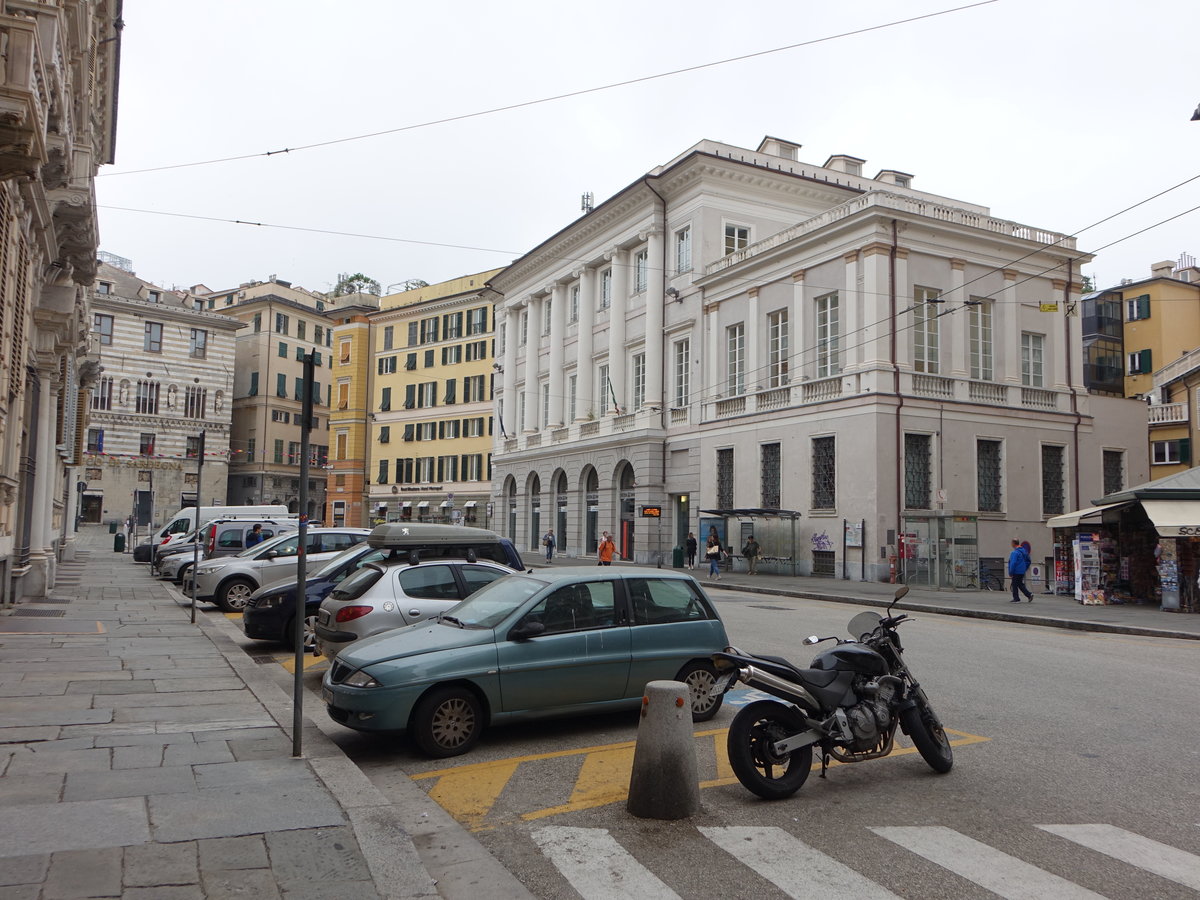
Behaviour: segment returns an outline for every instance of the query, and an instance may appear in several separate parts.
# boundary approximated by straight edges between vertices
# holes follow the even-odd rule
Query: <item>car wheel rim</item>
[[[230,606],[240,610],[246,606],[249,598],[253,591],[248,585],[240,584],[236,584],[229,588],[227,592],[226,599]]]
[[[475,715],[469,703],[461,698],[453,698],[440,705],[434,713],[431,730],[433,738],[438,745],[447,749],[459,747],[470,738],[475,726]]]
[[[712,708],[716,700],[711,692],[717,681],[709,671],[699,669],[687,675],[686,682],[691,693],[691,700],[693,712],[697,714],[702,714]]]
[[[304,621],[304,628],[303,645],[306,653],[311,653],[315,651],[316,643],[315,627],[317,620],[317,616],[307,616]]]

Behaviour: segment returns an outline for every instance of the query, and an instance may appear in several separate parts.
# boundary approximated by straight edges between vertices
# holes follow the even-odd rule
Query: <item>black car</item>
[[[296,580],[272,583],[251,595],[243,612],[242,622],[245,635],[254,639],[291,643],[293,632]],[[372,548],[368,543],[363,542],[346,550],[326,563],[324,567],[305,581],[305,650],[315,652],[315,622],[321,602],[339,582],[369,562],[383,560],[388,554],[389,550]]]

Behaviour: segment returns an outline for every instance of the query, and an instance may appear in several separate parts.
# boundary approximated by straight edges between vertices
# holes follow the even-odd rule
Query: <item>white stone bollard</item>
[[[671,820],[685,818],[696,814],[700,808],[699,782],[694,742],[690,692],[687,685],[677,681],[655,681],[647,684],[644,693],[627,802],[627,811],[638,817]]]

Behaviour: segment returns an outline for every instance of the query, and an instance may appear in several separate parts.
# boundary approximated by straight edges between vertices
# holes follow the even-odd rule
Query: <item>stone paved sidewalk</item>
[[[383,796],[321,731],[306,719],[303,759],[291,758],[291,699],[226,636],[203,619],[191,625],[189,611],[124,555],[114,553],[105,528],[81,529],[77,561],[64,564],[49,603],[25,604],[0,620],[0,900],[50,900],[91,897],[174,898],[325,898],[434,897],[438,895],[396,813]]]

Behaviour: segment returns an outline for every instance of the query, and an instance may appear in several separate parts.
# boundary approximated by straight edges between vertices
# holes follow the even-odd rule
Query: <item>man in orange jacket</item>
[[[604,566],[610,566],[615,552],[615,544],[607,531],[605,531],[599,544],[598,551],[599,565]]]

